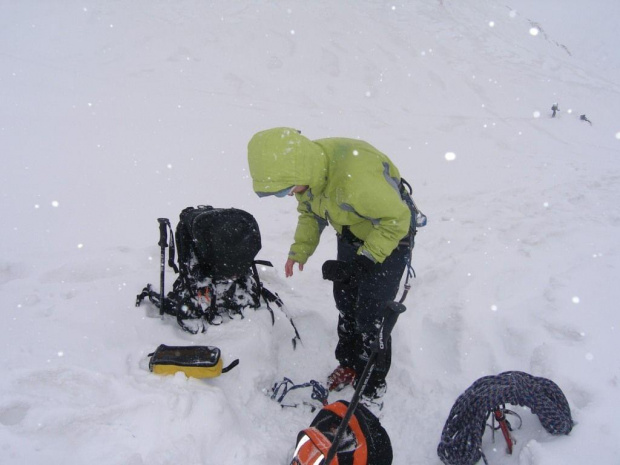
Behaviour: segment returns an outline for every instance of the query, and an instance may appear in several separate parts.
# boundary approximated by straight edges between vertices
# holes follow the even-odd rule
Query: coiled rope
[[[449,414],[441,435],[441,440],[437,449],[438,456],[445,465],[475,465],[482,457],[487,464],[481,445],[487,418],[498,406],[509,404],[527,407],[536,415],[547,432],[553,435],[569,434],[573,426],[570,408],[562,391],[555,383],[548,379],[517,371],[508,371],[495,376],[486,376],[477,380],[462,394],[457,399]]]

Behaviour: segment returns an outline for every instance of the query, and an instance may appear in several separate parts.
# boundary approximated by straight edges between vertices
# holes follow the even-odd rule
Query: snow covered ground
[[[447,414],[458,396],[479,377],[514,369],[553,379],[567,395],[577,425],[568,437],[551,437],[527,409],[520,409],[524,422],[512,457],[485,435],[484,450],[491,464],[545,465],[620,464],[619,266],[620,190],[620,62],[617,0],[583,2],[516,0],[510,5],[500,0],[399,2],[373,1],[131,1],[0,1],[0,205],[3,219],[0,240],[0,334],[3,374],[0,378],[0,464],[216,465],[288,463],[297,434],[315,415],[306,409],[281,409],[265,392],[285,375],[297,382],[324,379],[334,366],[336,312],[329,283],[320,279],[320,265],[335,254],[334,234],[326,229],[321,245],[303,272],[285,280],[283,267],[296,222],[294,199],[256,198],[247,171],[246,144],[255,131],[283,125],[299,128],[310,138],[339,136],[363,138],[389,155],[413,185],[416,200],[430,221],[419,234],[413,260],[418,275],[394,334],[394,358],[381,420],[392,440],[395,464],[441,464],[435,452]],[[135,296],[147,282],[159,285],[158,217],[168,217],[175,224],[182,207],[200,204],[246,209],[257,217],[264,238],[260,257],[277,265],[261,272],[267,287],[281,295],[301,332],[303,345],[293,352],[291,327],[283,316],[272,327],[268,311],[260,310],[192,337],[148,307],[134,308]],[[214,345],[221,348],[225,364],[238,357],[240,365],[229,373],[208,381],[150,374],[147,354],[160,345]],[[559,103],[559,116],[551,118],[552,104]],[[170,269],[165,278],[170,287],[175,276]]]

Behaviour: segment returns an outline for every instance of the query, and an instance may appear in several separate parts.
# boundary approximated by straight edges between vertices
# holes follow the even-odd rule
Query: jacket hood
[[[295,185],[308,185],[315,195],[320,193],[324,189],[327,175],[327,157],[320,146],[301,135],[297,129],[282,127],[265,130],[254,135],[248,145],[248,163],[253,182],[253,189],[259,196],[270,195]]]

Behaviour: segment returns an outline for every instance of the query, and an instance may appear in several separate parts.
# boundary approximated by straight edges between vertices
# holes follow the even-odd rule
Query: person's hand
[[[294,266],[297,262],[299,270],[299,271],[303,271],[303,264],[295,261],[294,260],[289,258],[286,262],[285,267],[285,275],[287,278],[293,276],[293,272]]]

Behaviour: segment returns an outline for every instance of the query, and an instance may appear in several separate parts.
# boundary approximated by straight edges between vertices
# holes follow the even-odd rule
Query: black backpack
[[[234,208],[214,208],[210,206],[199,206],[198,208],[190,207],[184,209],[180,215],[180,220],[176,230],[176,240],[181,277],[186,276],[193,280],[192,284],[204,281],[206,277],[218,280],[236,278],[246,275],[253,265],[256,256],[261,248],[261,237],[258,225],[254,217],[248,212]]]
[[[136,307],[147,297],[161,312],[175,317],[182,328],[190,333],[204,332],[206,328],[203,323],[220,324],[225,316],[243,316],[243,310],[248,307],[256,309],[261,306],[261,296],[275,321],[270,303],[274,303],[283,310],[283,304],[280,298],[262,285],[256,265],[272,266],[271,262],[254,259],[261,248],[261,237],[258,225],[254,217],[246,211],[234,208],[214,208],[210,206],[187,207],[181,212],[176,230],[176,242],[168,219],[160,219],[160,245],[162,249],[161,292],[157,294],[149,283],[137,297]],[[173,290],[164,297],[164,265],[168,230],[171,236],[170,251],[168,263],[179,275],[173,285]],[[178,254],[178,268],[175,263],[175,241]],[[295,328],[296,340],[300,336]]]

